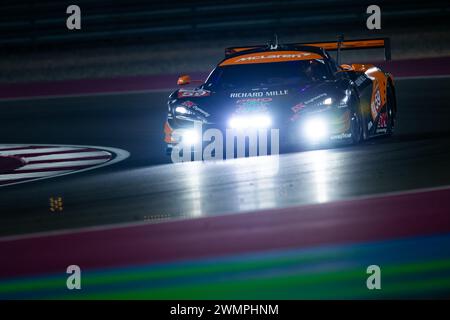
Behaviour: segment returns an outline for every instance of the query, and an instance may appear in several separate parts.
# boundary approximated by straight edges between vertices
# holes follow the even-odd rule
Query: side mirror
[[[179,77],[177,81],[177,85],[186,85],[190,83],[191,83],[191,79],[189,75],[183,75]]]
[[[341,67],[343,71],[353,71],[354,69],[352,65],[344,64],[340,65],[340,67]]]

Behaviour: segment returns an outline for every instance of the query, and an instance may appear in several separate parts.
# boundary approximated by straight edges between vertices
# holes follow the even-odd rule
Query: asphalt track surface
[[[74,175],[0,188],[0,235],[4,236],[35,232],[131,222],[194,218],[329,202],[361,196],[450,185],[450,78],[402,79],[397,82],[398,111],[398,125],[394,137],[387,139],[377,139],[357,146],[284,154],[277,157],[252,158],[206,163],[170,164],[165,156],[162,141],[162,125],[165,116],[167,92],[162,92],[33,99],[0,102],[0,136],[3,143],[63,144],[103,146],[123,149],[130,152],[130,158],[112,166]],[[56,214],[49,210],[49,197],[63,197],[64,211]]]
[[[450,139],[449,120],[450,78],[398,80],[397,84],[399,107],[399,124],[393,138],[374,140],[358,146],[284,154],[279,156],[201,163],[170,164],[163,154],[161,127],[164,120],[166,92],[140,93],[7,101],[0,101],[0,128],[1,144],[53,144],[120,148],[131,153],[131,157],[113,165],[70,175],[0,188],[0,299],[44,298],[107,299],[123,298],[166,299],[234,299],[413,298],[448,297],[450,290]],[[82,290],[66,290],[66,267],[75,263],[83,269]],[[382,290],[368,290],[366,267],[373,264],[379,265],[382,270]],[[48,198],[61,199],[63,211],[51,211]],[[58,232],[28,235],[23,234],[51,230]]]

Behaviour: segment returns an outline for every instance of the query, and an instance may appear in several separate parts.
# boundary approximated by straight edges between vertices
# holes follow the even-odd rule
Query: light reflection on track
[[[37,142],[51,142],[63,144],[107,145],[129,150],[133,157],[119,164],[89,173],[4,188],[0,191],[0,235],[150,220],[188,218],[193,218],[327,202],[360,196],[445,185],[450,184],[450,109],[447,104],[450,99],[450,79],[438,79],[418,80],[400,80],[397,89],[399,104],[399,125],[393,138],[375,140],[359,146],[285,154],[279,156],[254,159],[241,159],[222,162],[154,165],[163,161],[156,156],[164,153],[161,143],[167,93],[154,93],[114,96],[67,98],[32,101],[2,102],[0,135],[10,138],[9,144],[28,140],[32,135]],[[64,214],[57,218],[47,210],[49,196],[64,194],[65,206]],[[31,116],[36,112],[47,115],[37,119]],[[14,131],[20,122],[22,130]]]

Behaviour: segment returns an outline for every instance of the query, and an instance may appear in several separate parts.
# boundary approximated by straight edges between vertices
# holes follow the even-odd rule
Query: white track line
[[[60,160],[73,159],[75,158],[80,159],[84,158],[93,157],[107,156],[111,155],[110,153],[103,151],[94,151],[92,152],[82,152],[66,153],[62,154],[46,155],[41,156],[23,157],[23,159],[31,161],[35,161],[56,160]],[[108,159],[103,159],[106,160]]]
[[[0,185],[0,188],[9,186],[38,181],[41,180],[59,177],[77,173],[85,172],[91,170],[97,169],[102,167],[111,165],[118,162],[122,161],[128,158],[130,154],[129,152],[121,149],[109,147],[96,146],[76,145],[65,145],[43,144],[24,144],[24,146],[35,146],[54,147],[52,148],[60,147],[78,149],[83,148],[83,149],[87,148],[96,149],[99,151],[106,151],[111,153],[116,156],[112,159],[106,162],[86,168],[62,173],[60,172],[54,175],[35,178],[29,180],[16,182]],[[1,147],[7,148],[13,145],[6,144],[2,144]]]
[[[25,170],[45,169],[49,169],[51,171],[52,168],[68,167],[75,166],[82,166],[93,165],[101,163],[108,161],[108,159],[99,159],[95,160],[83,160],[71,161],[67,161],[48,163],[29,164],[19,168],[15,170],[15,172],[19,172]]]
[[[3,150],[7,149],[16,148],[28,148],[32,146],[29,145],[25,145],[27,146],[21,145],[8,145],[6,148],[3,144],[1,148],[0,146],[0,153]]]
[[[57,175],[61,173],[66,173],[72,170],[64,170],[62,171],[51,171],[39,172],[27,173],[7,174],[1,174],[0,177],[0,181],[23,179],[27,178],[28,179],[35,178],[46,177],[50,175]]]
[[[27,154],[31,154],[48,153],[52,152],[73,151],[78,151],[83,148],[75,148],[59,147],[57,148],[43,148],[33,149],[33,148],[21,150],[0,151],[0,155],[3,156],[16,155]]]

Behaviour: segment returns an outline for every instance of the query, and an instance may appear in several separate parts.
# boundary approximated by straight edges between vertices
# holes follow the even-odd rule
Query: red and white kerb
[[[0,145],[0,186],[3,186],[47,178],[59,176],[92,169],[107,165],[123,160],[129,156],[128,152],[119,149],[102,147],[78,146],[36,145]]]

